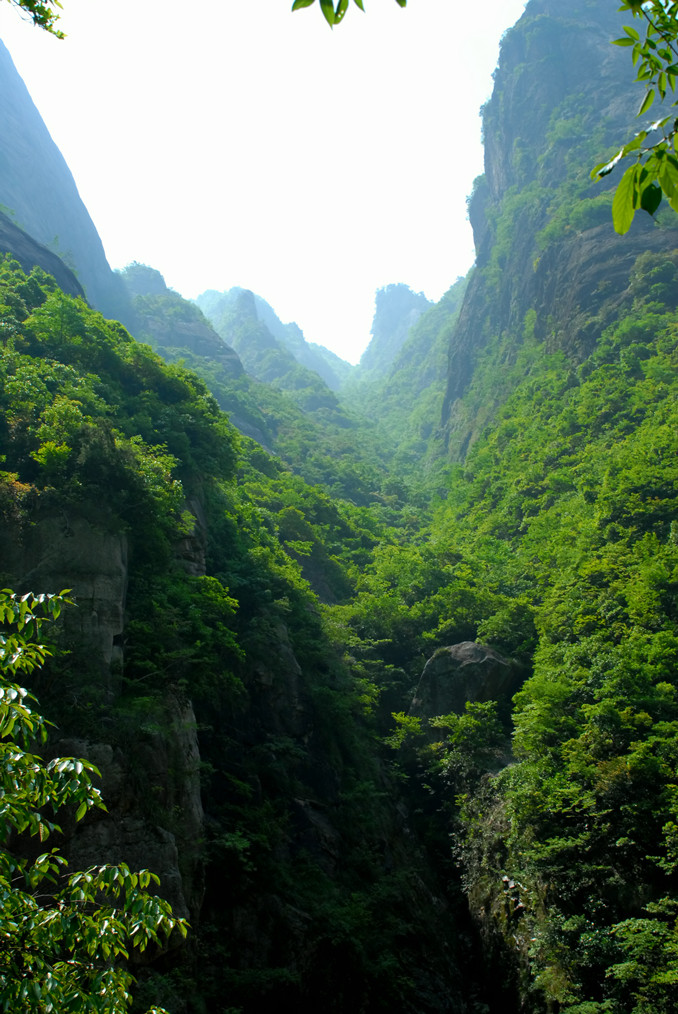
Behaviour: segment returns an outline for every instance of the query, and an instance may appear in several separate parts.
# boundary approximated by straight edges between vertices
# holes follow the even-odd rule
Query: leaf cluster
[[[349,0],[319,0],[320,6],[322,13],[330,27],[333,27],[342,21],[349,7]],[[293,11],[312,6],[315,0],[294,0],[292,7]],[[364,7],[363,0],[354,0],[354,2],[364,13]],[[396,3],[403,9],[406,5],[408,0],[396,0]]]
[[[673,113],[656,120],[620,148],[613,158],[595,166],[591,173],[593,179],[599,179],[611,173],[620,162],[630,158],[636,161],[626,169],[617,187],[612,207],[614,230],[623,235],[630,227],[636,211],[641,209],[654,216],[665,196],[673,210],[678,210],[678,161],[676,154],[678,120]],[[641,3],[637,0],[624,0],[619,10],[628,11],[643,22],[644,35],[634,27],[626,26],[622,37],[614,40],[615,45],[630,49],[633,65],[637,68],[636,81],[644,83],[646,90],[637,115],[645,116],[658,96],[660,103],[674,93],[678,74],[678,3],[653,0]]]
[[[125,864],[98,866],[80,872],[66,873],[67,862],[57,847],[28,859],[21,847],[22,837],[36,837],[41,843],[61,830],[54,818],[59,811],[75,809],[76,823],[94,809],[106,809],[93,782],[99,771],[86,760],[60,756],[47,762],[27,749],[31,743],[45,743],[48,723],[34,710],[35,700],[25,689],[10,680],[39,666],[49,652],[44,646],[28,638],[39,636],[42,625],[55,620],[68,600],[63,595],[18,595],[6,589],[0,592],[0,917],[0,1010],[7,1012],[122,1014],[129,1009],[133,978],[125,964],[133,947],[143,951],[151,944],[161,947],[174,929],[186,936],[186,921],[174,917],[167,902],[146,890],[159,879],[148,871],[133,874]]]

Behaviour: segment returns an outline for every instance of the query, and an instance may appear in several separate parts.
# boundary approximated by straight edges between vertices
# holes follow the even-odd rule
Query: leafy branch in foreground
[[[42,842],[61,829],[52,817],[63,807],[76,808],[75,819],[80,821],[90,809],[106,809],[91,779],[99,773],[91,762],[63,756],[47,762],[29,750],[32,744],[46,741],[48,722],[33,710],[35,699],[13,679],[42,665],[49,651],[36,640],[44,623],[57,619],[66,600],[65,595],[18,595],[5,589],[0,591],[0,1011],[10,1014],[125,1014],[130,1005],[133,975],[118,962],[127,960],[133,946],[143,951],[151,944],[162,945],[174,929],[186,936],[187,922],[173,916],[169,903],[146,892],[150,884],[160,882],[150,871],[131,872],[126,865],[103,865],[67,875],[65,859],[55,847],[29,860],[16,847],[18,835],[33,836]],[[149,1014],[162,1014],[159,1007]]]
[[[34,24],[60,39],[66,38],[64,33],[55,26],[60,16],[55,8],[62,9],[62,4],[57,0],[7,0],[27,13]]]
[[[340,23],[343,19],[348,9],[350,0],[319,0],[321,10],[328,23],[331,27]],[[315,0],[294,0],[292,7],[293,11],[312,6]],[[364,7],[363,0],[354,0],[354,2],[364,13]],[[396,0],[396,3],[403,9],[406,5],[408,0]]]
[[[615,231],[626,234],[639,208],[654,216],[665,196],[673,210],[678,211],[678,118],[674,112],[652,122],[646,130],[641,130],[609,160],[594,167],[591,173],[592,178],[599,179],[611,173],[619,163],[628,158],[635,159],[621,177],[614,196],[612,212]],[[625,35],[613,41],[615,45],[631,49],[632,64],[637,67],[636,80],[645,84],[646,90],[637,115],[642,116],[649,111],[657,97],[662,103],[670,92],[674,94],[678,77],[678,0],[622,0],[620,11],[630,11],[634,18],[642,20],[642,34],[634,27],[624,27]],[[678,100],[673,100],[670,107],[676,107]]]

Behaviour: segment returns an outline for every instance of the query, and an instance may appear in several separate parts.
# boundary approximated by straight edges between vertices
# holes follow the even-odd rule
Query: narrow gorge
[[[628,19],[600,0],[534,0],[504,37],[492,94],[483,111],[485,167],[469,201],[477,263],[436,304],[397,280],[377,292],[371,344],[353,367],[278,317],[265,295],[234,287],[186,301],[154,267],[136,262],[114,273],[72,178],[3,46],[0,55],[0,584],[21,593],[70,591],[73,601],[50,631],[51,655],[27,684],[52,723],[44,755],[85,757],[97,766],[106,808],[66,822],[59,844],[73,869],[120,861],[160,876],[159,892],[190,925],[188,936],[131,956],[135,1013],[160,1005],[173,1014],[259,1014],[287,1009],[368,1014],[673,1014],[678,973],[678,462],[678,219],[672,210],[639,215],[623,237],[611,225],[614,178],[592,183],[590,172],[632,128],[639,98],[630,83],[628,54],[609,44]]]

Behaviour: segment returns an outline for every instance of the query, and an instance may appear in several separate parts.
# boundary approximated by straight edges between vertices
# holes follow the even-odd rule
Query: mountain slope
[[[124,291],[108,265],[100,238],[79,195],[73,178],[60,152],[53,142],[18,73],[5,46],[0,41],[0,209],[35,240],[57,254],[76,275],[90,302],[111,318],[125,313]]]
[[[283,324],[269,304],[259,296],[238,287],[224,292],[209,290],[197,298],[196,302],[224,338],[235,344],[242,342],[240,350],[247,361],[248,371],[258,379],[290,386],[284,376],[294,369],[294,363],[318,375],[331,390],[337,391],[351,371],[350,365],[322,346],[307,342],[300,328],[294,323]],[[256,321],[262,327],[253,329],[247,338],[239,337],[238,331],[243,322],[243,313],[252,326]]]

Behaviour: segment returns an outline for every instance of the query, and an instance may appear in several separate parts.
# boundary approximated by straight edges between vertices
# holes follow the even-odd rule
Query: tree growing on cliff
[[[169,904],[145,890],[159,879],[147,871],[132,873],[125,864],[96,866],[84,871],[66,873],[67,862],[56,847],[42,851],[42,843],[61,830],[54,818],[58,810],[73,811],[76,822],[92,809],[106,809],[92,781],[97,769],[85,760],[61,756],[47,762],[31,751],[32,745],[46,740],[48,722],[33,709],[34,697],[14,681],[19,674],[27,674],[41,666],[49,652],[38,640],[42,624],[56,619],[66,601],[64,595],[18,595],[6,590],[0,591],[0,1011],[10,1014],[125,1014],[131,1001],[132,975],[120,961],[126,961],[133,946],[142,951],[150,944],[160,945],[174,929],[186,936],[186,922],[173,916]],[[37,839],[38,849],[30,848],[29,838]],[[148,1014],[162,1014],[159,1007]]]

